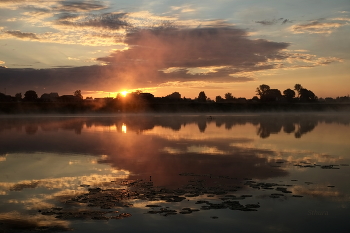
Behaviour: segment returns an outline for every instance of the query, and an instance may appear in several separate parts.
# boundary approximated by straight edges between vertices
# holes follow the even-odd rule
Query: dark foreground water
[[[0,117],[0,232],[170,232],[350,232],[349,218],[350,196],[350,119],[349,115],[315,114],[294,114],[276,115],[121,115],[95,116],[28,116]]]

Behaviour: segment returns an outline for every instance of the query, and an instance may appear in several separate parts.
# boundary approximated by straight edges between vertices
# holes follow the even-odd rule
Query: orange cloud
[[[317,34],[328,34],[332,33],[335,29],[345,25],[342,23],[328,22],[312,21],[312,22],[304,24],[295,25],[290,28],[291,31],[296,34],[302,33]]]

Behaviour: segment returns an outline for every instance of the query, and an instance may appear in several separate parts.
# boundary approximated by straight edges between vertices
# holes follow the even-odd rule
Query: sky
[[[195,98],[203,90],[211,100],[230,92],[235,97],[251,98],[256,95],[255,89],[263,83],[282,91],[289,88],[293,89],[297,83],[314,92],[320,98],[350,95],[350,0],[296,0],[292,1],[276,0],[219,0],[215,1],[199,0],[136,0],[0,0],[0,92],[11,95],[32,90],[36,91],[39,97],[44,93],[56,92],[60,95],[73,94],[75,90],[81,90],[83,97],[115,97],[118,92],[139,90],[151,93],[158,97],[165,96],[178,91],[182,97]]]

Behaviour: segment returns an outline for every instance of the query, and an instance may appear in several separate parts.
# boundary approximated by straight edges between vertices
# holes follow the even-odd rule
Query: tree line
[[[277,89],[272,89],[269,85],[263,84],[256,88],[256,95],[251,99],[242,98],[242,97],[237,98],[230,92],[225,93],[224,97],[216,96],[214,100],[210,99],[205,93],[204,91],[200,91],[197,97],[194,99],[182,97],[179,92],[174,92],[164,97],[154,97],[154,95],[150,93],[144,93],[139,89],[124,96],[119,92],[115,99],[110,97],[102,98],[95,98],[95,100],[112,100],[127,102],[134,102],[139,100],[143,100],[159,102],[181,102],[218,103],[243,103],[247,102],[262,103],[268,102],[285,103],[310,102],[326,101],[331,102],[349,102],[350,100],[349,96],[339,97],[335,99],[329,98],[323,99],[316,96],[313,91],[305,88],[300,84],[295,84],[293,90],[289,88],[282,92]],[[40,98],[34,90],[27,90],[23,97],[21,93],[16,93],[14,97],[0,93],[0,101],[3,102],[78,102],[84,100],[81,90],[77,90],[71,95],[65,95],[59,96],[58,93],[43,93]],[[86,101],[94,100],[92,97],[86,97]]]
[[[315,102],[319,99],[318,98],[312,91],[305,88],[300,84],[295,84],[294,86],[294,90],[293,90],[289,88],[283,91],[283,96],[280,90],[276,89],[271,89],[270,86],[266,85],[267,84],[263,84],[256,88],[257,97],[258,96],[259,96],[261,101],[266,102],[268,102],[284,100],[288,102],[293,102],[297,101],[306,102]],[[295,91],[298,93],[297,98]]]

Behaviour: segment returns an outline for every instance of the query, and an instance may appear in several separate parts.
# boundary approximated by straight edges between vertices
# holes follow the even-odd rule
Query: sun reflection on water
[[[127,132],[127,128],[125,124],[123,122],[122,128],[122,132],[125,133]]]

